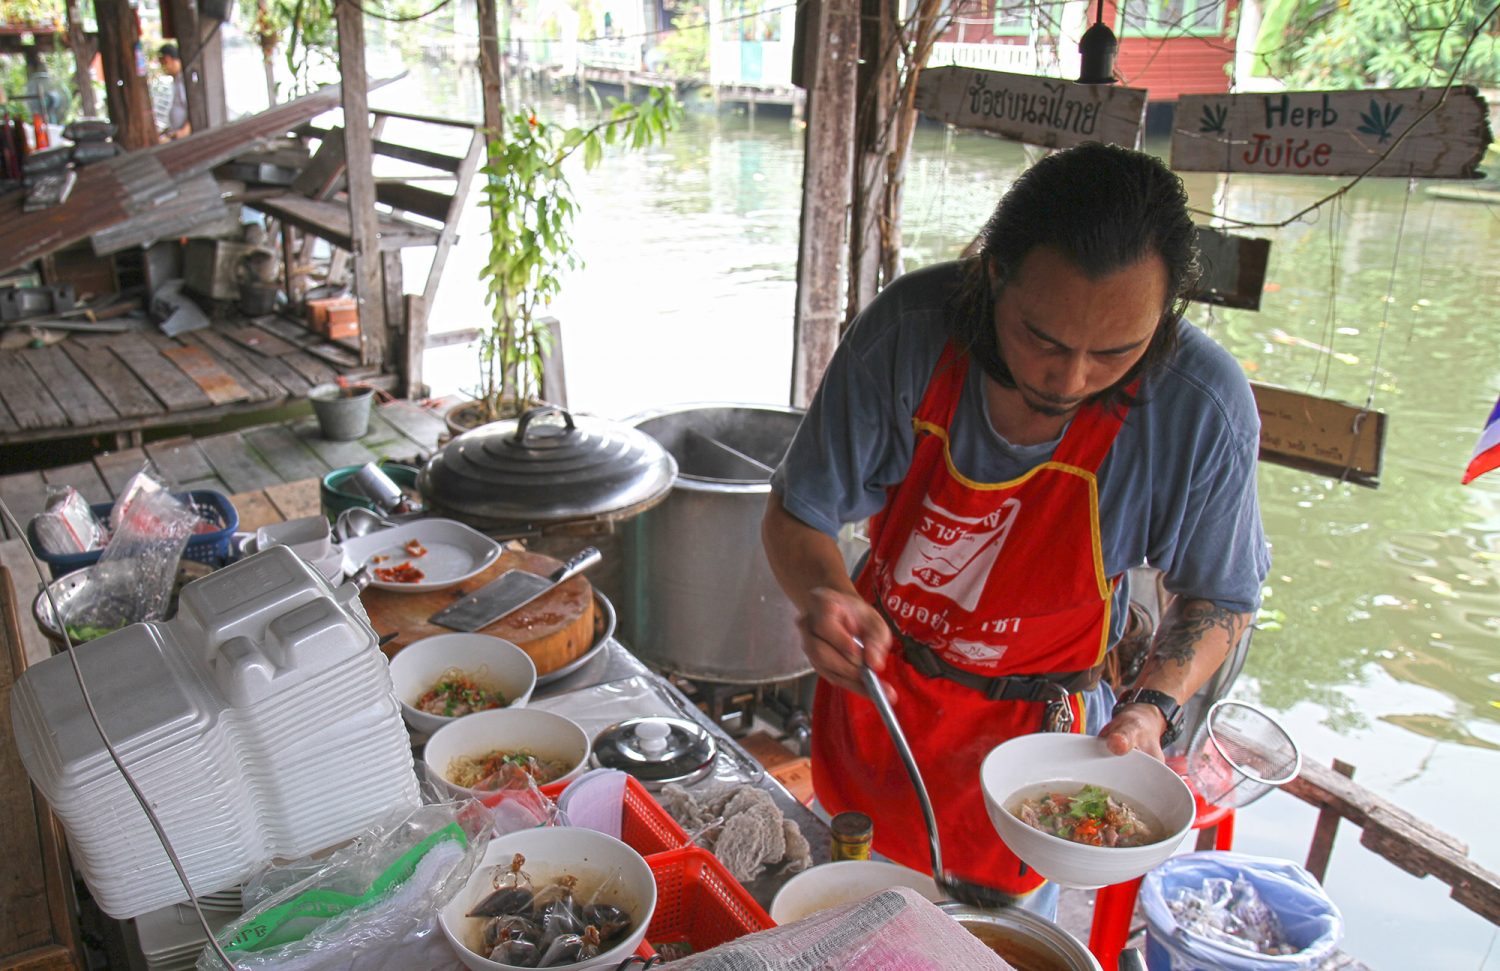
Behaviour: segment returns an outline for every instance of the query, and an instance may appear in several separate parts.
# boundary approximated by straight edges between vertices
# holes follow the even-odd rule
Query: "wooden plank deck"
[[[359,366],[357,354],[347,345],[329,342],[290,319],[271,316],[250,320],[218,321],[208,328],[173,338],[144,323],[139,330],[110,335],[73,332],[50,346],[0,349],[0,445],[65,438],[138,432],[150,428],[211,423],[228,415],[257,411],[305,398],[310,387],[342,378],[368,378],[370,369]]]
[[[255,496],[252,509],[237,511],[253,520],[266,514],[259,504],[267,503],[284,518],[295,518],[287,510],[303,510],[311,503],[315,512],[319,495],[309,482],[336,468],[380,459],[419,464],[435,450],[440,435],[447,430],[441,416],[450,401],[427,407],[402,399],[375,406],[367,436],[354,442],[329,442],[319,437],[315,418],[305,417],[198,438],[184,436],[148,442],[145,446],[101,453],[88,462],[51,469],[0,476],[0,495],[22,527],[43,507],[48,485],[72,485],[93,503],[113,500],[148,459],[179,489],[209,489],[233,497],[241,493]],[[13,538],[16,534],[7,526],[4,535]],[[261,523],[241,524],[245,530]]]

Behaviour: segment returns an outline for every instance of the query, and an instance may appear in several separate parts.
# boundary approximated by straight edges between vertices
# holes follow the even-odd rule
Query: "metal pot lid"
[[[598,766],[623,770],[651,788],[671,783],[688,785],[702,778],[711,771],[717,752],[717,742],[707,730],[689,720],[663,716],[644,716],[623,721],[602,730],[593,742],[593,756]]]
[[[652,437],[626,425],[600,418],[574,415],[556,406],[541,406],[517,418],[486,424],[454,439],[428,461],[418,478],[418,489],[428,504],[473,522],[542,524],[611,517],[644,510],[667,496],[677,476],[677,464],[670,454]]]

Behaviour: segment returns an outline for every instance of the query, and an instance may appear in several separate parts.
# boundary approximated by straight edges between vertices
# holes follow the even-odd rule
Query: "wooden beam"
[[[1319,883],[1323,884],[1338,827],[1342,818],[1336,808],[1325,806],[1320,809],[1304,867]],[[1346,778],[1352,779],[1355,767],[1336,758],[1333,762],[1333,770]]]
[[[75,63],[74,80],[80,101],[80,112],[83,117],[97,117],[99,108],[93,86],[92,61],[98,49],[97,38],[85,32],[81,0],[67,0],[66,6],[68,41]]]
[[[814,0],[808,22],[810,39],[822,39],[813,69],[803,74],[809,81],[795,315],[791,404],[804,408],[810,401],[837,344],[842,313],[841,287],[847,236],[847,211],[853,168],[854,125],[860,26],[860,0]],[[819,47],[818,42],[805,43],[805,53]]]
[[[883,209],[886,167],[892,150],[894,115],[898,108],[897,16],[891,0],[861,0],[860,54],[857,81],[855,133],[855,162],[850,211],[850,252],[849,285],[844,321],[852,320],[856,312],[872,300],[879,289],[882,248],[881,216]]]
[[[113,139],[127,150],[146,148],[157,143],[157,134],[144,72],[137,72],[135,50],[141,40],[139,24],[134,9],[127,0],[95,0],[99,45],[105,76],[109,117],[118,128]]]
[[[363,8],[354,0],[336,0],[336,16],[345,125],[344,138],[348,185],[348,206],[351,222],[351,251],[354,261],[354,284],[359,308],[361,361],[367,364],[379,364],[383,359],[387,339],[372,161],[372,141],[369,124],[363,15]]]
[[[423,359],[427,344],[427,302],[421,294],[409,294],[404,296],[406,329],[401,356],[401,374],[400,397],[417,398],[427,397],[430,390],[425,384]]]

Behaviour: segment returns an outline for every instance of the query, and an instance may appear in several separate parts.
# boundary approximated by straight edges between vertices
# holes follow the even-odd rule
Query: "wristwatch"
[[[1111,716],[1118,715],[1122,707],[1131,704],[1149,704],[1155,706],[1161,713],[1167,726],[1160,739],[1160,744],[1165,747],[1175,741],[1181,732],[1183,716],[1181,708],[1176,700],[1167,693],[1153,689],[1136,687],[1128,690],[1118,697]]]

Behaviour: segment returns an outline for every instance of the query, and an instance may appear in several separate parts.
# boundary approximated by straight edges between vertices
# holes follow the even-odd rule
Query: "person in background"
[[[1057,892],[1002,844],[983,805],[978,766],[995,744],[1046,730],[1099,733],[1115,755],[1138,749],[1159,758],[1181,723],[1179,707],[1211,677],[1250,625],[1270,563],[1255,492],[1259,418],[1247,380],[1233,357],[1181,317],[1196,273],[1195,233],[1181,181],[1151,155],[1093,142],[1049,155],[1020,176],[989,218],[977,256],[908,273],[885,289],[853,320],[772,483],[762,537],[773,573],[798,610],[803,649],[819,675],[812,726],[812,770],[816,796],[830,814],[857,809],[873,818],[875,850],[924,873],[930,866],[925,830],[911,785],[860,679],[862,664],[879,671],[934,801],[945,862],[978,904],[1013,899],[1047,916],[1055,915]],[[1129,569],[1145,563],[1161,570],[1172,599],[1137,678],[1117,702],[1101,675],[1107,653],[1126,633]],[[835,539],[841,525],[869,518],[870,551],[851,581]]]
[[[166,121],[161,136],[161,141],[169,141],[185,137],[193,132],[188,116],[185,79],[182,74],[182,63],[177,45],[170,43],[163,44],[159,51],[159,60],[162,71],[171,78],[172,85],[171,98],[166,114]]]

